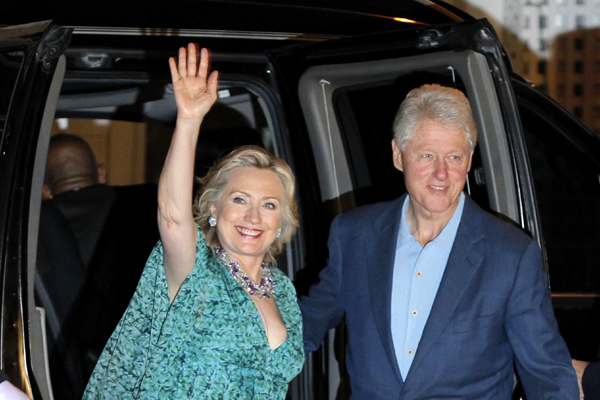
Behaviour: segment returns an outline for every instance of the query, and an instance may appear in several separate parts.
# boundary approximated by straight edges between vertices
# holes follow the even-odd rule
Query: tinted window
[[[550,279],[553,293],[568,292],[576,293],[600,291],[600,269],[597,264],[600,257],[600,160],[575,136],[576,132],[563,130],[559,124],[537,115],[535,107],[530,104],[522,104],[520,111],[523,124],[540,214],[543,234],[547,251]]]

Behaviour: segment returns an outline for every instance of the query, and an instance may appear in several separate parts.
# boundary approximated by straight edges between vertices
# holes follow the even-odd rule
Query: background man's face
[[[460,194],[464,188],[466,177],[471,165],[472,152],[462,130],[448,128],[443,125],[432,120],[426,119],[419,125],[414,139],[407,143],[402,152],[396,145],[395,140],[392,141],[394,156],[394,165],[404,173],[406,187],[410,195],[413,208],[416,215],[424,216],[430,218],[450,218],[458,204]]]

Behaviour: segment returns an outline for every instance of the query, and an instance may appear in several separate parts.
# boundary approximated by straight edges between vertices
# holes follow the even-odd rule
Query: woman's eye
[[[232,200],[236,203],[243,204],[245,202],[243,198],[239,197],[236,197]]]
[[[266,202],[265,207],[271,209],[275,209],[276,207],[277,206],[273,203],[267,203]]]

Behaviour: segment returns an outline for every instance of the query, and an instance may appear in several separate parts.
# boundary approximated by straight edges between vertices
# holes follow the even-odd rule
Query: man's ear
[[[402,153],[399,147],[398,147],[395,139],[392,139],[393,160],[393,163],[396,169],[403,172]]]
[[[105,184],[107,183],[106,178],[107,172],[106,168],[104,164],[99,164],[97,168],[98,172],[98,183],[101,184]]]
[[[47,200],[52,198],[52,192],[50,188],[47,184],[43,184],[42,193],[42,198],[43,200]]]
[[[472,159],[474,151],[471,151],[469,156],[467,170],[467,174],[470,170],[472,165]]]

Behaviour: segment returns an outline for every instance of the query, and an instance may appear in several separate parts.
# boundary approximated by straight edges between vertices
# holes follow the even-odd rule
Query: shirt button
[[[418,315],[418,311],[416,310],[414,310],[410,313],[414,316],[417,316]]]
[[[421,271],[417,271],[416,274],[417,277],[421,277],[422,276],[422,272]]]
[[[408,355],[411,356],[413,355],[414,351],[411,349],[410,348],[407,352]]]

